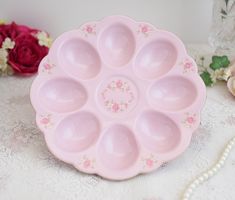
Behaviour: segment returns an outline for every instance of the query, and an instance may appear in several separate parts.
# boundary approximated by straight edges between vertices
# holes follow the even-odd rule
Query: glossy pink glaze
[[[190,142],[192,134],[199,125],[200,121],[200,113],[206,96],[205,87],[197,72],[196,64],[187,54],[183,43],[174,35],[166,31],[160,30],[145,22],[136,22],[125,16],[110,16],[98,22],[90,22],[83,25],[79,29],[64,33],[53,43],[48,56],[43,59],[39,68],[39,73],[31,88],[31,98],[32,104],[36,111],[36,118],[37,124],[44,134],[49,149],[58,158],[73,165],[79,170],[86,173],[94,173],[106,178],[116,180],[121,180],[129,178],[141,173],[153,171],[164,163],[177,157],[186,149]]]

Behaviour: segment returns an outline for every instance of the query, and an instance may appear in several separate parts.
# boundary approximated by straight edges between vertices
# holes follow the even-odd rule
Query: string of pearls
[[[207,170],[202,173],[188,185],[184,193],[183,192],[182,200],[189,200],[192,195],[192,194],[197,187],[212,177],[216,174],[217,174],[220,169],[224,166],[225,162],[227,159],[231,151],[235,145],[235,135],[228,143],[225,148],[220,158],[211,168]]]

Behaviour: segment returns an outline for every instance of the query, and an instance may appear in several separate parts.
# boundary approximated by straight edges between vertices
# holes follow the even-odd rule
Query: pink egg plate
[[[176,158],[185,151],[189,144],[193,133],[200,124],[200,112],[205,101],[206,93],[204,84],[197,72],[197,67],[192,58],[188,55],[182,42],[172,33],[157,29],[153,25],[143,22],[137,22],[125,16],[111,16],[97,22],[90,22],[83,25],[78,29],[64,33],[55,40],[48,54],[40,63],[39,72],[31,87],[31,102],[36,111],[36,121],[38,126],[43,133],[49,149],[59,159],[74,166],[80,171],[91,174],[97,174],[105,178],[115,180],[123,180],[144,173],[150,172],[158,168],[164,163]]]

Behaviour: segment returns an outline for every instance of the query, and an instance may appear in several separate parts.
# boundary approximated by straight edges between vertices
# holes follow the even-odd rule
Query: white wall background
[[[152,23],[157,27],[171,31],[177,34],[185,43],[198,43],[207,42],[207,39],[210,27],[212,6],[212,0],[83,0],[19,0],[0,0],[0,17],[9,21],[14,20],[18,23],[26,24],[35,27],[46,30],[55,37],[68,30],[78,27],[86,21],[97,20],[109,15],[118,14],[128,15],[138,21],[146,21]]]

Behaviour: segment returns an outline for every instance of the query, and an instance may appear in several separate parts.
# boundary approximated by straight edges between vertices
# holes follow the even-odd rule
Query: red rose
[[[30,34],[20,34],[14,39],[15,43],[15,47],[11,50],[9,52],[9,57],[8,62],[11,66],[13,70],[17,73],[25,75],[30,75],[38,71],[38,66],[43,57],[47,55],[48,51],[48,48],[44,46],[39,46],[38,41],[35,37]]]
[[[8,37],[7,33],[8,34],[9,33],[9,29],[10,25],[7,25],[3,24],[1,25],[0,26],[0,49],[2,45],[2,44],[6,37]]]
[[[8,37],[9,37],[13,40],[17,37],[21,35],[28,34],[38,33],[37,32],[39,31],[36,29],[32,29],[26,26],[22,25],[18,25],[14,22],[13,22],[8,26],[10,26],[9,28],[9,32]]]
[[[11,40],[13,40],[17,37],[24,34],[31,34],[36,33],[39,31],[36,29],[32,29],[26,26],[22,25],[18,25],[14,22],[11,22],[13,23],[7,25],[5,24],[0,25],[0,48],[2,45],[2,43],[5,39],[7,37],[11,38]]]

